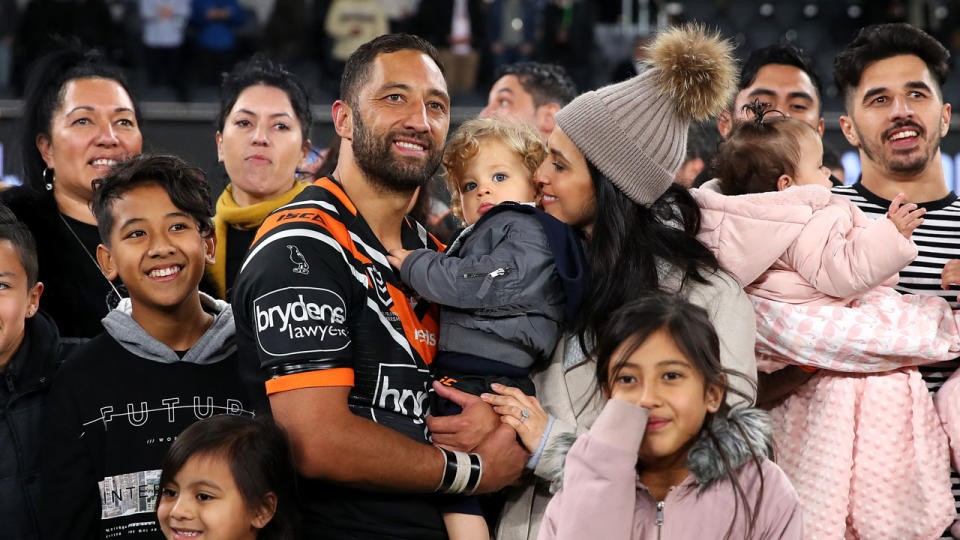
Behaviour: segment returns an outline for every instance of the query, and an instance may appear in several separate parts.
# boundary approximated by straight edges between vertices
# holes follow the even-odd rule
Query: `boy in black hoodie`
[[[60,341],[57,328],[52,319],[37,308],[44,285],[38,281],[38,260],[36,246],[31,232],[7,207],[0,205],[0,525],[0,538],[34,539],[38,537],[40,518],[39,490],[40,455],[42,416],[47,392],[61,356]]]
[[[131,295],[102,320],[106,331],[75,351],[65,362],[52,388],[45,431],[44,488],[45,537],[56,538],[158,537],[159,529],[154,519],[161,461],[176,435],[197,420],[219,413],[252,415],[266,407],[264,388],[256,373],[246,374],[237,361],[233,316],[229,305],[198,292],[206,262],[211,262],[214,253],[209,188],[201,171],[172,156],[142,155],[117,165],[108,176],[95,181],[93,207],[103,243],[98,247],[98,261],[109,280],[119,276]]]

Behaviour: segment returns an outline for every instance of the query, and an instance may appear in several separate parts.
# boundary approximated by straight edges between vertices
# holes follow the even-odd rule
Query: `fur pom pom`
[[[648,57],[646,62],[651,68],[660,69],[660,85],[675,101],[678,113],[682,118],[701,121],[719,114],[728,103],[736,89],[736,66],[732,56],[733,46],[729,41],[720,38],[719,32],[709,32],[700,25],[688,24],[661,32],[647,49]]]

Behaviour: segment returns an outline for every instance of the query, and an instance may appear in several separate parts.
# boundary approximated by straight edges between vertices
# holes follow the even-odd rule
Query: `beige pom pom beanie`
[[[556,123],[592,163],[631,199],[641,205],[649,206],[669,188],[685,157],[688,127],[691,120],[703,120],[720,113],[732,97],[736,87],[736,68],[730,43],[698,26],[686,25],[661,32],[648,49],[647,70],[632,79],[582,94],[556,114]]]

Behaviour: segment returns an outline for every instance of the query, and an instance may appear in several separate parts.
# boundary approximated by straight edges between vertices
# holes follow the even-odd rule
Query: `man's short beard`
[[[353,134],[352,149],[355,160],[367,178],[385,190],[400,193],[408,193],[426,184],[432,177],[440,165],[443,149],[434,148],[432,142],[417,135],[410,134],[405,137],[416,139],[427,146],[426,162],[394,155],[392,151],[394,133],[388,132],[382,138],[366,128],[356,108],[352,113],[353,121]]]
[[[923,149],[926,151],[908,161],[900,160],[894,155],[892,159],[888,159],[883,154],[882,143],[878,149],[865,141],[868,141],[854,124],[854,128],[857,132],[858,137],[862,141],[861,148],[868,159],[878,164],[887,171],[900,175],[916,175],[923,171],[931,161],[935,159],[942,139],[938,131],[933,132],[935,138],[929,146]]]

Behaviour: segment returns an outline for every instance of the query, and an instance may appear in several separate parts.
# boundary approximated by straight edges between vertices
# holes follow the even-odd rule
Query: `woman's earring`
[[[55,177],[55,169],[47,167],[43,170],[42,175],[46,191],[52,191],[54,187]]]

